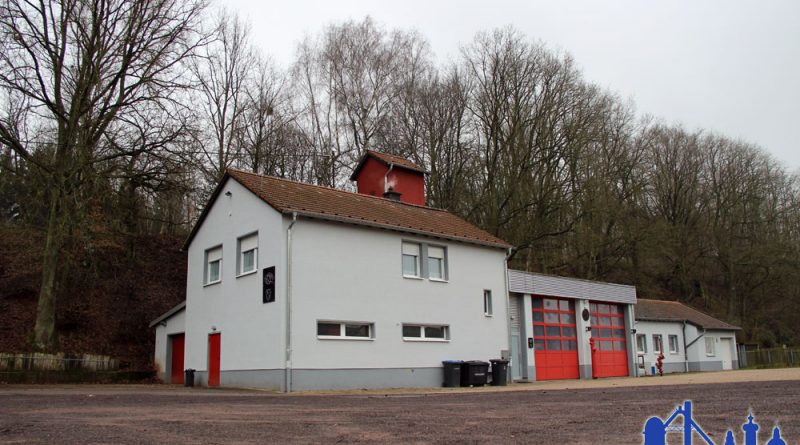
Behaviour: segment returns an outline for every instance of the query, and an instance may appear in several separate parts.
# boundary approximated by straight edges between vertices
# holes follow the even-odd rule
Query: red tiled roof
[[[397,167],[422,173],[426,172],[420,166],[402,157],[371,150],[367,150],[362,156],[359,161],[350,178],[352,180],[356,180],[357,175],[365,163],[368,157],[372,157],[387,166],[391,164]]]
[[[638,299],[635,308],[635,319],[645,321],[686,321],[705,329],[740,330],[741,328],[722,321],[679,302],[645,299]]]
[[[301,216],[387,229],[416,234],[438,237],[470,243],[502,248],[511,247],[508,243],[444,210],[421,206],[350,192],[231,169],[228,169],[186,243],[187,247],[204,218],[206,212],[228,178],[234,179],[279,212],[286,214],[296,213]]]

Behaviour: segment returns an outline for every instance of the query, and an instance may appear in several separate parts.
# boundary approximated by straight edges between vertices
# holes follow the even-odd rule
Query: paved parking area
[[[288,395],[248,390],[214,390],[152,385],[114,385],[0,386],[0,443],[136,444],[147,443],[181,444],[332,443],[430,443],[642,444],[642,424],[651,414],[666,418],[683,400],[694,400],[695,419],[718,445],[722,445],[726,429],[737,431],[737,443],[743,443],[740,427],[751,408],[761,428],[760,440],[765,444],[775,423],[780,425],[787,443],[800,443],[800,369],[674,375],[661,378],[617,379],[523,384],[502,388],[365,391],[350,391],[334,394],[308,393]],[[681,443],[676,435],[669,442]]]

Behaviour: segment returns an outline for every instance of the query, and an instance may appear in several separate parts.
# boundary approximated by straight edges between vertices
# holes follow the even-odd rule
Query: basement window
[[[678,336],[676,335],[669,335],[669,352],[672,354],[678,354],[679,348],[678,340]]]
[[[410,324],[403,324],[402,329],[402,335],[404,340],[411,341],[449,341],[449,326],[445,325],[432,325]]]
[[[374,323],[352,322],[324,321],[317,321],[317,337],[320,339],[339,339],[362,340],[370,340],[374,338]]]
[[[246,275],[256,272],[257,268],[258,236],[256,233],[237,239],[238,250],[237,264],[238,276]]]
[[[222,254],[222,247],[221,245],[205,251],[204,284],[207,285],[215,284],[221,282]]]

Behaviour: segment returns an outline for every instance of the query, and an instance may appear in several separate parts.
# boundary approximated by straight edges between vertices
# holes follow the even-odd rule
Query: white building
[[[678,302],[643,299],[639,299],[635,308],[636,351],[638,375],[652,375],[652,369],[660,352],[664,351],[663,369],[664,373],[677,372],[712,371],[738,369],[738,359],[736,344],[736,332],[741,328],[726,323]]]
[[[442,360],[511,359],[510,378],[523,381],[631,376],[649,374],[661,347],[665,352],[664,372],[737,369],[735,331],[739,329],[678,303],[636,299],[636,287],[505,269],[509,244],[445,211],[424,206],[424,172],[408,160],[368,151],[353,174],[359,194],[229,169],[214,192],[185,245],[188,255],[187,300],[152,322],[156,330],[155,363],[165,382],[182,383],[184,369],[196,369],[195,384],[272,388],[282,390],[401,387],[432,387],[442,385]]]
[[[389,198],[353,193],[229,169],[214,193],[185,245],[188,255],[187,297],[185,306],[157,319],[156,362],[164,381],[177,381],[179,346],[185,342],[184,367],[196,370],[195,384],[224,385],[296,390],[326,388],[428,387],[441,385],[443,359],[486,360],[509,355],[505,261],[509,244],[447,212],[407,202],[396,192],[406,190],[413,200],[423,178],[422,170],[405,160],[370,151],[357,172],[358,189],[377,181]]]

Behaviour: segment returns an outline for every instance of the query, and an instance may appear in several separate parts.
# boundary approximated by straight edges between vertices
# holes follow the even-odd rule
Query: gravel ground
[[[693,399],[695,419],[717,445],[722,445],[726,429],[735,429],[738,444],[743,444],[740,427],[752,407],[756,422],[761,424],[760,442],[766,443],[775,424],[780,424],[786,443],[799,443],[800,431],[800,371],[775,370],[680,375],[667,378],[611,379],[582,382],[547,382],[501,388],[500,392],[489,389],[464,389],[445,391],[350,391],[334,395],[314,393],[287,395],[245,390],[185,388],[172,386],[116,385],[0,386],[0,443],[41,444],[157,444],[352,443],[429,443],[642,444],[641,428],[646,418],[654,414],[666,419],[683,400]],[[682,443],[678,434],[670,436],[670,443]]]

